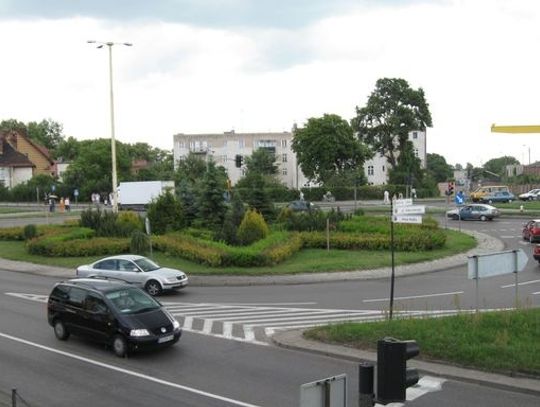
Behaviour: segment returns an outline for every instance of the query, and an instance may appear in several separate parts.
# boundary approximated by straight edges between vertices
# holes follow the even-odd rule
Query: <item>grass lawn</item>
[[[524,310],[495,312],[476,314],[462,314],[450,317],[415,319],[407,319],[367,323],[347,323],[315,328],[303,333],[307,338],[363,349],[376,350],[376,341],[388,336],[404,340],[415,339],[420,347],[420,354],[416,359],[442,361],[466,367],[508,374],[520,374],[540,376],[540,309],[526,309]]]
[[[304,249],[286,261],[273,267],[210,267],[176,257],[171,257],[159,252],[154,252],[152,258],[164,266],[179,268],[190,274],[197,275],[267,275],[323,272],[368,269],[390,266],[391,258],[390,251],[385,252],[377,251],[354,251],[338,250]],[[462,252],[472,248],[476,245],[475,239],[468,235],[454,231],[448,230],[447,242],[444,248],[432,251],[416,252],[395,252],[396,265],[432,260]],[[7,259],[48,265],[74,268],[82,264],[87,264],[105,256],[87,257],[54,258],[27,254],[23,242],[5,241],[0,241],[0,256]]]

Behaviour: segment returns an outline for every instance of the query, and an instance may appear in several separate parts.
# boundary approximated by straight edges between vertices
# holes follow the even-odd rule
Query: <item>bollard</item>
[[[523,213],[524,208],[523,205],[520,205],[520,209],[519,207],[520,213]]]
[[[363,362],[359,364],[359,396],[358,407],[372,407],[375,405],[374,398],[374,363],[370,362]]]

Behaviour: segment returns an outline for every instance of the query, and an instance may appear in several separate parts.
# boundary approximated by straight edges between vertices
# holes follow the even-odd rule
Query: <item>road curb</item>
[[[422,361],[418,360],[412,360],[407,363],[408,367],[412,367],[417,369],[421,372],[430,374],[445,378],[479,384],[500,389],[515,391],[522,393],[531,394],[536,396],[540,395],[540,379],[515,377],[475,370],[468,369],[446,364]],[[375,352],[367,351],[343,346],[308,340],[303,337],[303,330],[290,330],[276,333],[272,337],[272,342],[278,346],[288,349],[312,353],[325,356],[347,360],[353,362],[358,362],[367,361],[376,362],[377,356]]]

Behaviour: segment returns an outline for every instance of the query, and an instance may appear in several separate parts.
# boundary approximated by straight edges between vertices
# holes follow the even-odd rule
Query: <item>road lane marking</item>
[[[434,294],[430,294],[411,296],[398,297],[394,297],[394,300],[414,299],[425,298],[453,295],[463,294],[465,292],[461,291],[455,291],[457,292],[440,293]],[[366,303],[375,302],[389,301],[391,299],[389,298],[380,298],[378,299],[373,299],[363,300],[362,302]]]
[[[87,363],[96,366],[122,373],[131,376],[166,386],[182,390],[209,398],[221,401],[238,406],[247,407],[261,407],[256,405],[225,397],[194,388],[161,379],[141,373],[105,363],[92,359],[56,349],[7,334],[0,332],[0,337],[43,350]]]
[[[538,280],[533,280],[521,282],[518,283],[518,286],[527,285],[531,284],[540,283],[540,279]],[[505,288],[508,288],[515,287],[515,283],[514,284],[510,284],[501,286],[499,287],[503,289]]]

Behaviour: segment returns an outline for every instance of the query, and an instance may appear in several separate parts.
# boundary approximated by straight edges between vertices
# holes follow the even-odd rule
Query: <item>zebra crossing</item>
[[[280,331],[294,329],[302,329],[351,321],[358,322],[367,322],[387,319],[388,315],[385,310],[357,310],[287,307],[282,304],[238,304],[216,303],[161,302],[165,307],[180,323],[184,331],[225,339],[265,346],[270,344],[272,335]],[[436,317],[457,314],[457,310],[394,310],[394,317]],[[10,296],[43,303],[47,301],[49,296],[24,293],[5,292]]]
[[[168,302],[164,304],[180,323],[185,331],[212,336],[225,339],[262,345],[268,345],[272,336],[279,331],[294,329],[301,329],[349,321],[366,322],[387,319],[387,312],[379,310],[356,310],[282,307],[274,306],[255,306],[247,304],[237,305],[205,303]],[[441,316],[447,314],[455,314],[454,310],[447,311],[395,311],[394,315],[398,318],[404,317]]]

